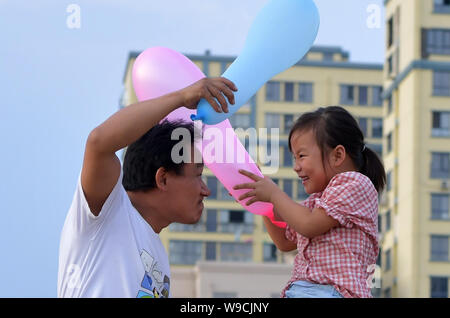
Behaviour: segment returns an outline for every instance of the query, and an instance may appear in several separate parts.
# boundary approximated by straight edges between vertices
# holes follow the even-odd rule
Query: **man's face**
[[[181,175],[175,175],[175,172],[171,176],[171,181],[169,185],[168,192],[171,202],[167,202],[169,203],[174,214],[170,217],[173,223],[174,222],[186,224],[194,224],[198,222],[201,217],[204,208],[203,201],[204,197],[210,196],[210,191],[202,179],[203,163],[185,163],[182,168],[183,172]]]

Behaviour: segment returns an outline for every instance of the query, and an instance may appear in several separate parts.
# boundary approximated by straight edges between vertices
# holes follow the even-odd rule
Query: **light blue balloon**
[[[320,21],[318,10],[313,0],[271,0],[264,6],[255,19],[250,29],[242,52],[222,76],[234,82],[238,90],[235,94],[235,104],[229,106],[229,113],[217,113],[205,99],[201,100],[197,108],[197,115],[192,115],[191,120],[202,120],[205,124],[213,125],[223,121],[231,116],[255,94],[258,90],[262,86],[275,75],[282,72],[298,62],[310,49],[317,35]]]

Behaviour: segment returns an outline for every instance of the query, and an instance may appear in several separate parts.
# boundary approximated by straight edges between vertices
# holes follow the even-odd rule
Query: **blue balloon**
[[[201,120],[208,125],[214,125],[230,117],[256,93],[260,87],[277,74],[282,72],[298,62],[310,49],[317,35],[320,21],[318,10],[313,0],[271,0],[264,6],[255,19],[250,29],[242,52],[224,73],[222,76],[234,82],[238,90],[235,94],[235,104],[229,106],[229,113],[217,113],[205,99],[201,100],[197,108],[197,115],[192,115],[191,120]]]

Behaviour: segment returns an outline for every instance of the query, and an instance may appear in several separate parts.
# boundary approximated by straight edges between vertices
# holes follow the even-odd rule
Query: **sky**
[[[124,0],[38,0],[34,1],[16,0],[0,0],[0,132],[3,142],[0,158],[0,173],[2,180],[0,187],[1,208],[0,231],[0,297],[56,297],[59,241],[62,227],[73,197],[82,162],[85,142],[90,131],[118,110],[119,99],[123,90],[123,77],[129,51],[141,51],[152,46],[165,46],[185,54],[202,54],[209,49],[212,54],[237,56],[243,46],[247,32],[256,14],[269,0],[166,0],[162,1]],[[339,46],[350,53],[350,62],[383,63],[385,30],[383,0],[315,0],[321,17],[321,24],[315,45]],[[74,11],[68,10],[73,3],[79,8],[79,28],[70,28]],[[377,9],[381,14],[378,20]]]

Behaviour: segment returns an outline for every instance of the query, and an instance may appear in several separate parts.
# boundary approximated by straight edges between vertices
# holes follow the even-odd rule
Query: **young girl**
[[[297,250],[292,277],[282,292],[282,297],[372,297],[370,290],[370,278],[378,253],[378,217],[378,195],[385,185],[386,177],[383,165],[377,155],[365,145],[363,135],[355,119],[342,107],[332,106],[303,114],[295,123],[289,134],[289,148],[295,159],[294,170],[301,179],[305,190],[310,196],[300,204],[292,200],[267,177],[261,178],[247,171],[239,171],[256,182],[237,185],[234,189],[252,189],[238,199],[251,198],[246,202],[247,206],[258,201],[273,203],[275,215],[288,224],[286,229],[277,228],[266,216],[264,222],[268,231],[276,246],[282,251]]]

